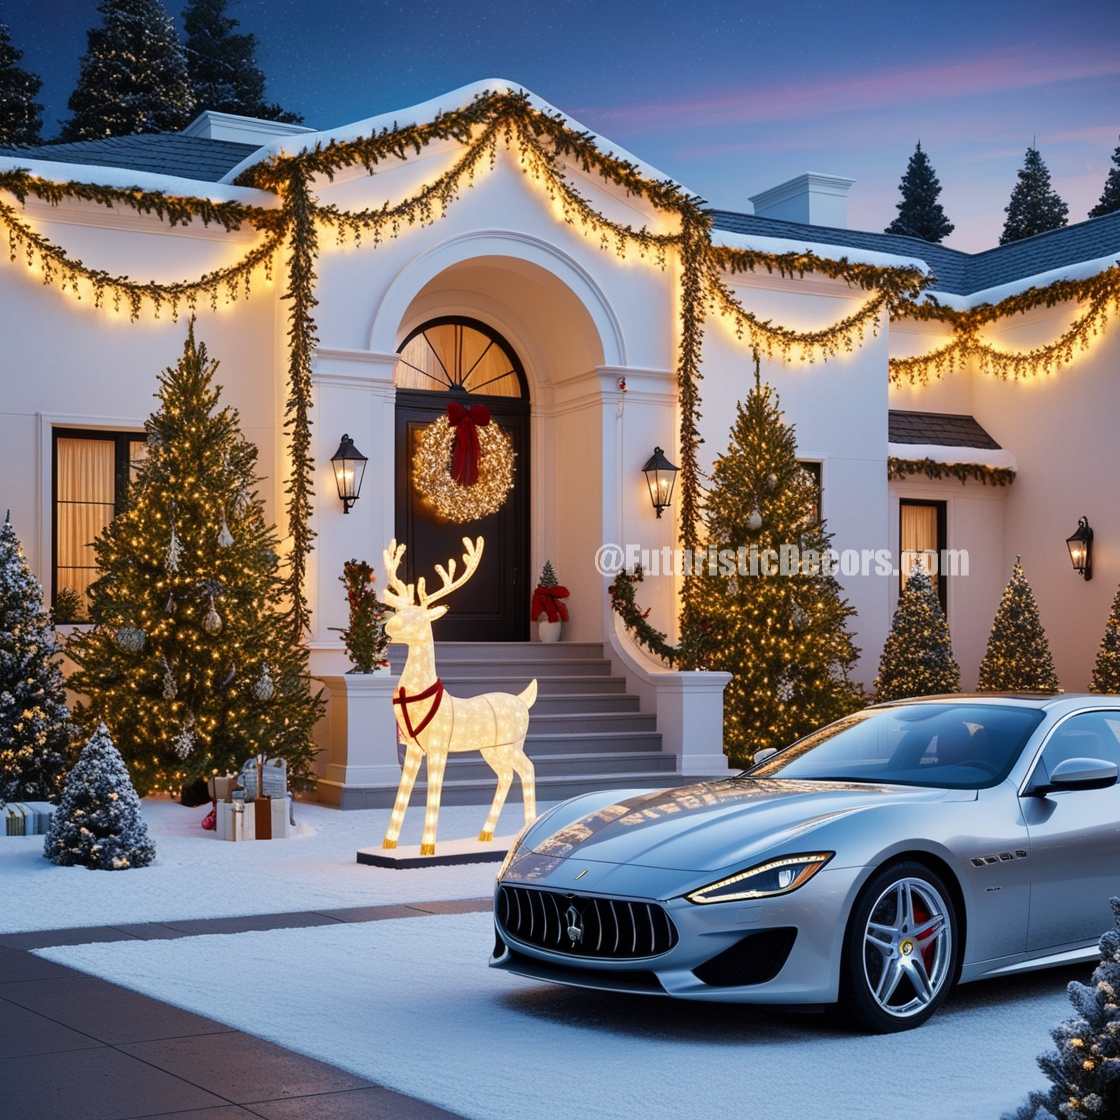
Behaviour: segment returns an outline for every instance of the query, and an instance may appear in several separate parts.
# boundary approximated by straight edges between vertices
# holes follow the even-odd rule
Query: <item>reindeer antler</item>
[[[382,601],[398,610],[413,605],[413,585],[404,583],[399,579],[398,570],[406,548],[405,544],[398,544],[394,538],[383,552],[383,562],[386,574],[387,585],[382,594]]]
[[[464,551],[463,560],[464,568],[462,573],[457,579],[455,575],[457,563],[454,558],[449,559],[447,567],[437,564],[436,570],[441,579],[441,587],[429,595],[426,591],[425,581],[422,576],[416,585],[417,601],[420,605],[426,607],[449,594],[467,582],[477,569],[481,560],[484,544],[484,537],[478,536],[473,543],[466,536],[462,540]]]

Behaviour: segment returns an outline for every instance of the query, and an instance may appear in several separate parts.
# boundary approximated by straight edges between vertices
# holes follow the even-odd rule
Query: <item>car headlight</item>
[[[692,903],[702,904],[770,897],[790,893],[801,887],[829,862],[835,853],[825,852],[784,857],[768,861],[703,887],[684,896]]]

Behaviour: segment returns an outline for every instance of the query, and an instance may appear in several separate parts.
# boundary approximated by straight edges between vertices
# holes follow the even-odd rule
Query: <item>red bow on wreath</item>
[[[464,486],[474,485],[478,479],[481,451],[476,428],[488,425],[491,419],[489,409],[482,404],[464,405],[458,402],[448,404],[447,414],[450,425],[455,429],[451,474],[454,481]]]
[[[570,596],[568,589],[561,585],[538,586],[533,595],[531,607],[531,615],[534,620],[544,613],[549,622],[567,621],[569,616],[567,608],[563,600]]]

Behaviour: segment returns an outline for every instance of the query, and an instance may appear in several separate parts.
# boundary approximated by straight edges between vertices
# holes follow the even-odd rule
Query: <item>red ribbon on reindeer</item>
[[[563,600],[570,596],[568,589],[561,585],[538,586],[534,592],[531,605],[531,615],[532,619],[538,619],[541,614],[546,614],[548,622],[567,621],[569,617],[567,608]]]
[[[447,414],[450,425],[455,429],[451,474],[454,481],[464,486],[474,485],[478,479],[481,452],[477,429],[490,423],[491,416],[488,408],[483,404],[464,405],[458,402],[448,404]]]

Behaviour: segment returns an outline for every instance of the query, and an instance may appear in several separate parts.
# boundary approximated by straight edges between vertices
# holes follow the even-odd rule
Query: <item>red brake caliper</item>
[[[928,975],[932,967],[935,939],[931,936],[927,935],[924,940],[915,939],[921,952]],[[913,903],[915,926],[920,929],[931,917],[930,913],[926,910],[921,900],[915,892]]]

